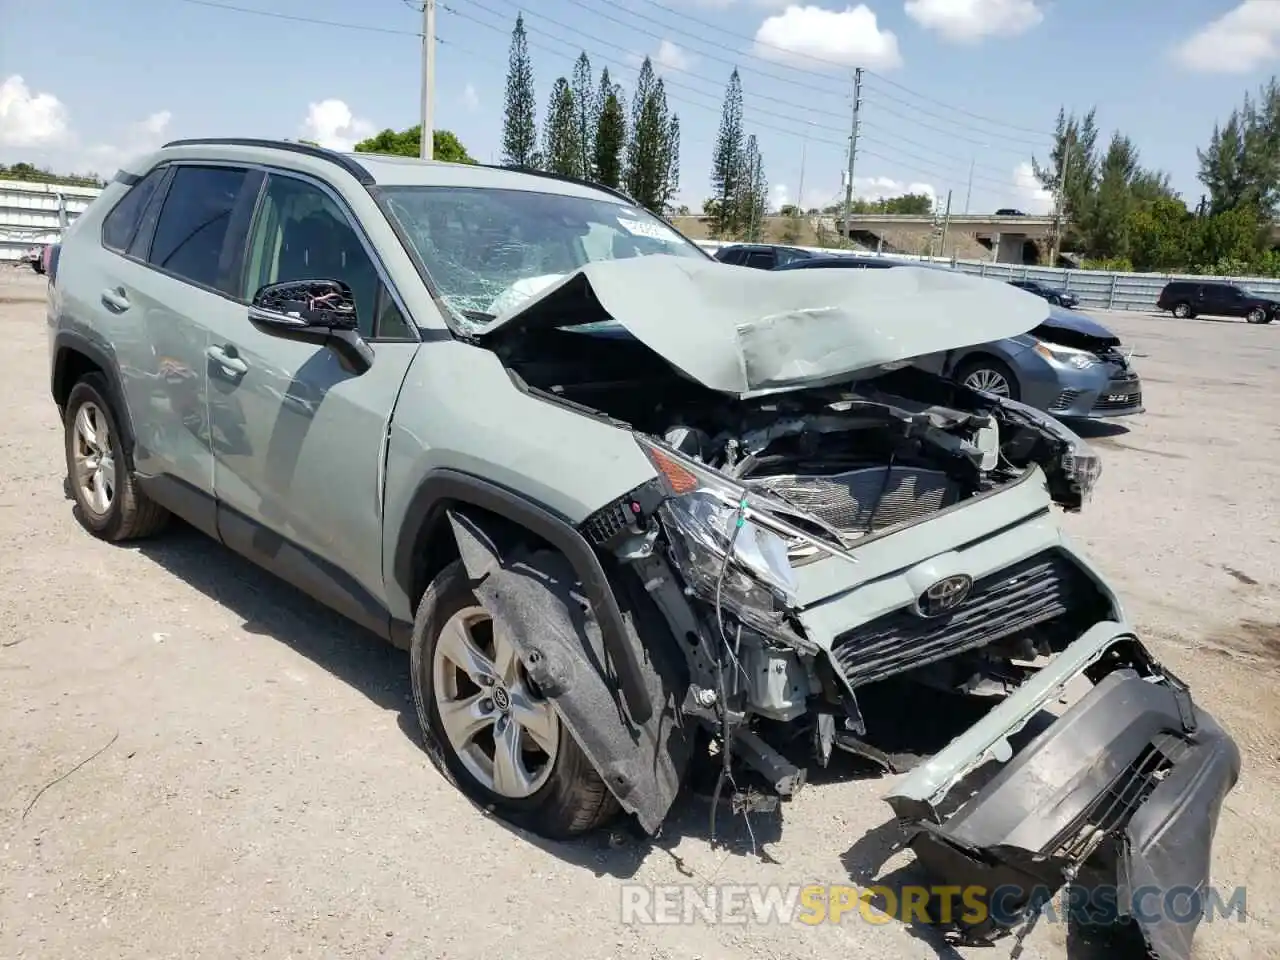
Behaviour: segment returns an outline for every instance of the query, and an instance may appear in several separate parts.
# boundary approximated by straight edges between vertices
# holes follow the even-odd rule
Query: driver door
[[[247,243],[244,285],[233,320],[211,331],[210,402],[219,533],[226,543],[354,619],[376,630],[385,629],[382,569],[382,485],[385,442],[397,395],[418,345],[417,331],[410,325],[368,241],[336,191],[300,175],[270,172]],[[360,374],[350,369],[331,348],[282,338],[252,324],[246,310],[257,289],[266,284],[304,278],[344,281],[353,291],[360,331],[376,353],[372,367]]]

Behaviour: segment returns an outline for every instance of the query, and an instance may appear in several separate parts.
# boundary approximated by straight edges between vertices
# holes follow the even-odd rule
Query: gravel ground
[[[117,548],[94,540],[77,525],[62,491],[61,435],[48,394],[42,284],[34,277],[0,270],[0,539],[0,705],[0,956],[17,958],[380,957],[670,958],[975,957],[1005,955],[1006,949],[956,951],[922,930],[891,923],[806,926],[639,926],[620,923],[623,883],[865,883],[896,868],[883,779],[846,765],[821,777],[776,819],[756,818],[755,837],[768,857],[753,856],[740,823],[730,853],[708,847],[706,802],[687,797],[661,840],[641,841],[624,830],[565,845],[542,843],[481,815],[435,774],[418,745],[404,657],[213,543],[182,529],[150,544]],[[1114,580],[1152,646],[1239,739],[1246,771],[1223,811],[1215,846],[1214,881],[1221,887],[1247,886],[1249,919],[1204,925],[1196,943],[1199,959],[1278,956],[1276,795],[1280,721],[1274,689],[1280,664],[1280,528],[1273,499],[1280,486],[1280,327],[1116,315],[1104,317],[1136,351],[1150,412],[1121,427],[1090,430],[1106,459],[1096,501],[1066,524]],[[1041,924],[1027,943],[1027,957],[1117,956],[1055,924]]]

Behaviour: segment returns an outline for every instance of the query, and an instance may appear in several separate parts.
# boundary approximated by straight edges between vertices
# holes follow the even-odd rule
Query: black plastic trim
[[[652,715],[653,705],[644,681],[637,652],[629,640],[619,604],[601,562],[591,545],[568,520],[516,493],[469,474],[448,469],[439,469],[429,472],[420,483],[407,510],[394,557],[393,576],[407,595],[413,590],[414,564],[424,534],[432,530],[437,522],[448,523],[445,512],[453,504],[476,506],[511,520],[547,542],[567,558],[581,582],[599,624],[604,645],[614,663],[618,679],[634,720],[644,724]]]
[[[126,457],[132,460],[136,439],[134,428],[124,391],[118,363],[111,344],[97,342],[78,330],[62,329],[55,334],[53,349],[53,361],[50,384],[51,394],[57,403],[60,397],[68,394],[73,384],[64,383],[67,353],[79,353],[92,362],[101,370],[107,381],[114,412],[123,432],[123,444]]]
[[[142,180],[143,176],[119,169],[113,178],[114,182],[120,183],[130,187],[134,186]]]
[[[162,149],[191,146],[239,146],[279,150],[308,156],[335,164],[353,177],[364,186],[374,185],[375,181],[371,173],[363,166],[344,155],[324,148],[291,141],[249,138],[197,138],[172,141],[165,144]]]
[[[139,474],[134,477],[139,486],[148,497],[214,540],[220,540],[217,528],[217,512],[215,498],[209,493],[182,479],[169,474],[160,474],[149,476]]]

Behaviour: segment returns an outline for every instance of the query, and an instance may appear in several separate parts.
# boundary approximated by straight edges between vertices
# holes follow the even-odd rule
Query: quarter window
[[[307,182],[287,176],[270,176],[250,239],[243,294],[250,301],[258,289],[268,284],[296,280],[336,280],[348,284],[354,296],[360,332],[365,336],[396,339],[413,337],[406,320],[382,283],[378,271],[347,216],[326,192]]]
[[[153,171],[129,188],[104,219],[102,230],[102,243],[109,249],[121,252],[127,249],[138,227],[148,202],[154,194],[166,171],[161,167]]]
[[[248,173],[244,169],[186,166],[177,168],[157,224],[149,258],[153,266],[197,284],[218,289],[220,261],[233,210]]]

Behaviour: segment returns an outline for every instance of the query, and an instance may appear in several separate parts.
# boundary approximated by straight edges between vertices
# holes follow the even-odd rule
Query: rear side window
[[[154,194],[165,173],[163,168],[154,170],[128,190],[104,219],[102,231],[102,244],[109,249],[122,252],[127,249],[136,232],[147,204]]]
[[[168,190],[156,228],[149,259],[153,266],[192,282],[211,288],[217,288],[220,258],[234,209],[248,172],[244,169],[183,166],[178,168]]]
[[[746,256],[745,266],[761,269],[771,269],[775,266],[776,260],[773,251],[752,251]]]

